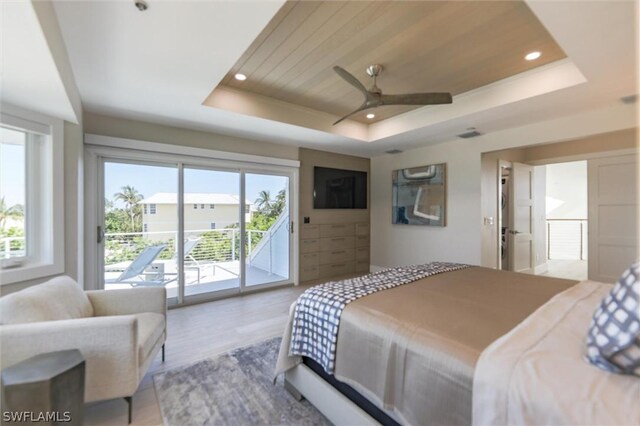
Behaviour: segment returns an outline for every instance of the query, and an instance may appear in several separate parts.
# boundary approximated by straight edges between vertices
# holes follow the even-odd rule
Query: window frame
[[[1,104],[0,123],[4,126],[42,135],[46,138],[36,155],[28,152],[26,160],[27,166],[26,181],[25,231],[27,246],[27,256],[10,261],[0,261],[0,286],[64,273],[65,257],[64,236],[64,124],[62,120],[6,104]],[[37,165],[39,170],[33,170]]]
[[[156,215],[157,213],[157,204],[155,203],[150,203],[149,206],[149,215]]]

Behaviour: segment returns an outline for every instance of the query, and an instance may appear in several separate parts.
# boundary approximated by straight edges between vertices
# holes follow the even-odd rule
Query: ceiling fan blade
[[[363,103],[359,108],[344,116],[332,124],[335,125],[352,116],[364,110],[370,108],[365,104],[367,103]]]
[[[445,92],[434,92],[432,93],[415,93],[395,95],[381,95],[381,101],[382,105],[427,105],[448,104],[452,104],[452,94]]]
[[[338,66],[334,66],[333,69],[335,72],[347,82],[359,90],[365,97],[365,99],[369,99],[371,96],[365,86],[354,76],[344,69]]]

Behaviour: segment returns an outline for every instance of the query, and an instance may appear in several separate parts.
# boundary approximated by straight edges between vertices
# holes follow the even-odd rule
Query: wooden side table
[[[12,424],[31,424],[36,423],[54,425],[58,424],[83,425],[84,403],[85,361],[79,350],[73,349],[41,354],[28,359],[7,368],[1,372],[2,392],[2,420]]]

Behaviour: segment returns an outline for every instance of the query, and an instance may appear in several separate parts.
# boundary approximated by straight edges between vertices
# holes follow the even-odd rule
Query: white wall
[[[588,207],[587,198],[587,161],[579,161],[575,162],[552,164],[547,166],[547,175],[546,182],[548,202],[547,207],[547,218],[554,219],[587,219],[587,211]]]
[[[636,119],[634,109],[620,104],[603,109],[591,111],[488,134],[474,139],[454,139],[444,143],[408,151],[400,154],[374,157],[371,164],[371,217],[372,221],[371,258],[372,268],[440,260],[456,261],[481,265],[481,234],[483,225],[481,211],[481,154],[506,148],[527,146],[577,138],[634,127]],[[446,161],[448,169],[448,225],[443,228],[391,225],[391,171],[396,169],[426,165]]]

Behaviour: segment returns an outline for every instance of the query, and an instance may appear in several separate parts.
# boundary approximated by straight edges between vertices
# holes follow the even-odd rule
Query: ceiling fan
[[[416,93],[389,95],[382,94],[382,91],[376,86],[376,80],[382,70],[382,66],[377,64],[367,66],[366,73],[373,78],[373,84],[369,90],[354,76],[344,69],[338,66],[333,67],[334,71],[347,82],[356,88],[364,95],[365,99],[363,103],[360,107],[336,121],[333,125],[335,125],[347,118],[361,111],[371,108],[387,105],[427,105],[452,104],[452,95],[446,92]]]

